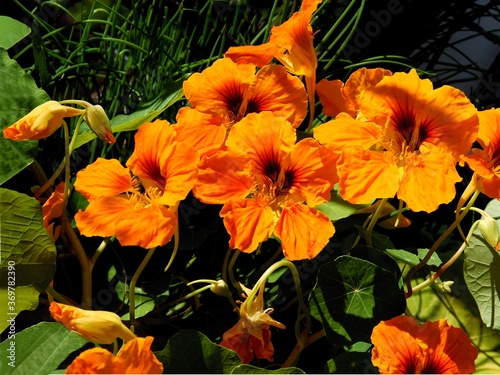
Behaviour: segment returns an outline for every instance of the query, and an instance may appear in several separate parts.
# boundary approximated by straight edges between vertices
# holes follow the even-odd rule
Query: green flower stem
[[[229,278],[231,282],[231,284],[235,287],[239,294],[243,291],[241,287],[237,281],[234,275],[234,265],[237,259],[241,252],[240,250],[234,248],[233,253],[228,265],[228,270]]]
[[[73,304],[73,302],[71,302],[64,296],[59,293],[55,290],[53,288],[49,283],[45,290],[52,298],[58,302],[68,305],[72,306]]]
[[[136,324],[135,315],[135,287],[139,277],[156,250],[156,248],[148,249],[146,255],[135,272],[130,283],[129,290],[129,312],[131,324],[134,325]]]
[[[366,230],[366,235],[365,233],[366,238],[367,246],[372,247],[373,247],[372,242],[372,238],[371,238],[373,230],[377,222],[380,217],[383,210],[383,208],[388,199],[387,198],[383,198],[380,202],[375,212],[371,218],[370,222]]]
[[[104,250],[107,246],[110,241],[110,237],[107,237],[103,239],[103,240],[90,260],[91,268],[93,268],[97,261],[97,260],[100,256]]]
[[[173,262],[174,259],[177,253],[179,245],[179,229],[177,225],[176,228],[174,235],[174,246],[172,254],[167,265],[164,270],[164,272],[167,272]]]
[[[37,199],[48,189],[49,189],[57,177],[58,177],[69,162],[70,156],[72,154],[81,123],[83,122],[83,116],[80,116],[78,121],[75,127],[71,141],[68,147],[65,147],[65,156],[61,163],[53,174],[44,184],[40,189],[38,189],[34,196],[35,199]],[[65,138],[66,136],[66,130],[65,132]]]
[[[73,246],[73,250],[77,257],[79,261],[81,269],[82,277],[82,296],[81,309],[91,309],[92,305],[92,275],[91,270],[90,263],[84,249],[83,248],[79,239],[66,215],[63,215],[62,220],[63,231]]]
[[[446,229],[436,241],[429,250],[423,260],[409,271],[406,277],[407,290],[405,294],[407,298],[411,297],[414,290],[411,284],[411,278],[413,274],[425,265],[439,246],[448,236],[460,223],[465,216],[469,211],[480,193],[477,189],[473,194],[466,206],[460,213],[457,217],[455,221]],[[429,285],[433,282],[432,278],[429,278],[430,281],[425,286]],[[419,287],[420,290],[424,287]],[[424,283],[428,282],[426,280]]]

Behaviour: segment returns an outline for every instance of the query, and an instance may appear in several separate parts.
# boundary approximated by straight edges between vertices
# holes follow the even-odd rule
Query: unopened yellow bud
[[[451,293],[451,287],[454,283],[454,281],[444,281],[437,285],[441,288],[442,291],[449,293]]]
[[[84,338],[92,342],[100,344],[110,344],[119,337],[126,342],[132,340],[137,336],[127,327],[123,324],[120,318],[117,314],[107,311],[95,311],[85,310],[56,302],[52,302],[49,309],[54,320],[63,324],[70,330],[75,332]]]
[[[91,105],[86,107],[86,111],[84,115],[85,120],[94,133],[102,140],[103,140],[109,144],[115,143],[116,141],[112,133],[111,127],[109,119],[104,110],[100,105]]]

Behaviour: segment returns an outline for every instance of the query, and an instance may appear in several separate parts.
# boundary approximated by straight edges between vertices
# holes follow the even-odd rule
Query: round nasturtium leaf
[[[389,271],[370,262],[350,256],[341,256],[334,261],[324,265],[320,268],[316,285],[311,296],[310,307],[312,316],[321,321],[327,338],[331,344],[337,347],[347,346],[359,341],[370,342],[370,338],[373,327],[383,320],[387,320],[403,313],[406,307],[406,299],[398,279]]]

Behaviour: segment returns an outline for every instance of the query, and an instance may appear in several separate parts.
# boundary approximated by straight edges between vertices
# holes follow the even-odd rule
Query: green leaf
[[[377,374],[379,373],[376,367],[373,366],[371,359],[371,353],[357,352],[346,352],[330,360],[326,363],[325,370],[326,373],[335,374]]]
[[[23,117],[36,107],[41,104],[49,100],[48,95],[42,90],[37,87],[35,81],[30,75],[26,74],[16,61],[11,59],[8,54],[4,49],[0,48],[0,96],[0,130],[4,129]],[[33,162],[37,152],[38,141],[14,141],[4,138],[2,134],[0,137],[0,148],[1,152],[0,163],[0,185],[4,183],[17,174]]]
[[[173,104],[183,98],[184,93],[182,89],[183,79],[166,85],[163,91],[154,99],[141,103],[137,111],[129,115],[118,115],[111,119],[110,122],[113,133],[136,130],[144,123],[151,121],[157,117]],[[79,135],[75,143],[75,149],[96,138],[95,133],[91,131],[87,124],[82,124]]]
[[[305,374],[305,372],[299,368],[293,367],[282,368],[275,370],[270,370],[250,365],[245,364],[237,366],[233,369],[232,374]]]
[[[0,16],[0,48],[3,48],[7,50],[26,37],[32,31],[29,27],[23,23],[16,20],[10,17],[4,16]]]
[[[0,361],[0,373],[6,375],[20,375],[31,374],[44,375],[53,373],[66,358],[73,352],[83,347],[88,342],[74,332],[70,331],[63,325],[59,323],[49,322],[43,322],[30,327],[18,333],[12,338],[5,339],[0,345],[0,351],[2,354],[2,361]],[[12,358],[9,357],[11,352],[14,354]]]
[[[500,254],[483,239],[479,230],[477,229],[469,240],[469,246],[465,249],[464,268],[464,278],[467,286],[478,306],[481,317],[486,326],[496,329],[500,329]]]
[[[394,259],[399,262],[401,262],[409,265],[413,267],[420,263],[420,258],[415,254],[405,250],[395,249],[386,249],[385,252]]]
[[[350,216],[358,210],[362,208],[369,206],[367,205],[355,205],[343,200],[337,190],[332,190],[331,195],[330,201],[319,205],[315,208],[327,215],[330,220],[333,221],[339,220]]]
[[[203,373],[207,374],[212,373],[232,373],[235,367],[241,365],[241,361],[237,353],[231,350],[211,342],[206,336],[199,332],[194,330],[183,330],[172,336],[163,350],[155,353],[157,357],[164,365],[164,373]]]
[[[435,251],[431,256],[427,262],[427,265],[439,267],[442,263],[442,262],[439,256]],[[429,251],[429,249],[418,249],[418,256],[420,260],[423,260]]]
[[[358,341],[370,342],[370,338],[373,327],[383,320],[387,320],[404,312],[406,307],[406,299],[403,291],[399,286],[399,280],[390,272],[370,262],[349,256],[340,256],[335,261],[322,265],[318,273],[318,278],[312,294],[310,304],[312,316],[322,322],[327,339],[335,346],[349,346]]]
[[[0,245],[2,262],[0,268],[0,303],[3,317],[7,314],[6,308],[9,313],[17,313],[25,309],[32,310],[38,306],[38,296],[49,284],[52,280],[55,272],[56,248],[51,238],[44,227],[40,203],[27,195],[6,189],[0,188]],[[8,324],[5,319],[0,322],[0,330],[5,329]],[[10,305],[7,301],[16,303]]]

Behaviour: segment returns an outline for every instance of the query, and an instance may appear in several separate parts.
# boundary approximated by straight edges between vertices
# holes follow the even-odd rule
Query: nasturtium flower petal
[[[441,203],[447,204],[455,197],[456,193],[455,184],[462,180],[456,169],[456,164],[455,160],[451,154],[434,149],[431,154],[409,155],[407,158],[407,165],[401,178],[401,182],[397,193],[398,197],[406,202],[408,208],[414,211],[434,212]]]
[[[331,191],[334,185],[338,180],[336,169],[336,165],[339,155],[326,149],[315,140],[311,138],[307,138],[302,140],[295,145],[291,151],[282,161],[285,177],[288,181],[289,193],[292,195],[299,195],[306,201],[309,206],[316,206],[329,200]]]
[[[224,205],[220,213],[226,229],[230,236],[229,244],[231,248],[240,250],[240,251],[249,253],[254,251],[258,248],[259,244],[267,240],[270,236],[274,228],[274,217],[272,209],[268,205],[268,201],[264,198],[258,197],[255,199],[231,199]]]
[[[126,374],[163,374],[163,365],[151,350],[154,339],[151,335],[144,338],[139,337],[126,343],[119,351],[116,357],[125,369]]]
[[[383,321],[374,327],[371,338],[373,344],[372,355],[372,362],[379,370],[381,374],[424,374],[428,373],[441,374],[460,374],[473,373],[475,369],[474,362],[478,354],[478,349],[472,345],[469,337],[462,329],[452,326],[444,319],[436,321],[428,321],[421,325],[412,317],[399,316],[387,321]]]
[[[196,180],[197,171],[196,166],[199,159],[198,153],[188,144],[177,142],[175,129],[166,120],[155,120],[154,122],[146,123],[141,126],[135,136],[135,148],[133,153],[126,164],[140,180],[144,188],[157,187],[163,194],[160,200],[164,205],[175,206],[180,201],[185,198],[192,188]]]
[[[79,231],[83,235],[89,237],[95,236],[108,237],[115,235],[116,231],[116,225],[119,221],[122,214],[126,211],[134,212],[134,206],[126,197],[112,196],[113,197],[108,197],[91,200],[85,210],[86,211],[79,210],[75,215],[75,221]]]
[[[317,85],[317,92],[321,103],[323,107],[323,113],[331,117],[335,117],[342,112],[348,113],[352,117],[356,117],[358,110],[358,103],[364,90],[377,84],[384,76],[393,74],[388,70],[380,68],[368,69],[363,67],[357,70],[350,75],[345,84],[339,80],[332,80],[322,79]]]
[[[334,226],[326,215],[314,208],[312,208],[300,203],[292,203],[284,207],[275,228],[274,233],[281,241],[284,254],[287,259],[292,261],[297,260],[312,259],[321,252],[335,232]]]
[[[188,143],[194,147],[201,156],[210,156],[220,149],[226,139],[227,128],[225,124],[228,120],[226,116],[219,115],[216,113],[205,113],[190,107],[183,107],[178,111],[176,119],[177,123],[173,127],[177,134],[177,142]]]
[[[177,217],[167,208],[155,202],[145,207],[131,209],[123,211],[115,225],[115,236],[122,246],[139,246],[146,249],[162,246],[169,242],[175,232],[177,225]]]
[[[108,197],[117,195],[134,189],[131,175],[129,169],[122,166],[118,160],[112,159],[97,158],[96,161],[77,173],[77,177],[74,185],[75,189],[88,199],[96,199],[102,197]]]
[[[198,165],[199,170],[198,179],[194,186],[193,191],[194,196],[204,203],[213,204],[223,204],[232,198],[237,199],[242,199],[249,195],[255,184],[255,180],[251,174],[242,168],[240,164],[233,159],[224,151],[220,151],[211,157],[203,158]]]
[[[163,365],[157,358],[150,348],[154,339],[151,335],[145,338],[138,337],[125,343],[121,348],[116,356],[104,348],[93,348],[85,351],[78,356],[66,369],[66,374],[163,374]]]
[[[342,155],[337,165],[337,170],[340,178],[339,185],[339,191],[343,199],[355,204],[367,204],[378,198],[393,198],[398,190],[400,179],[400,174],[396,157],[388,153],[383,153],[356,148],[348,148],[342,151]]]
[[[396,73],[391,76],[385,76],[376,86],[365,89],[362,100],[358,103],[360,110],[367,119],[384,127],[386,144],[394,143],[393,152],[402,152],[403,142],[414,151],[419,150],[424,152],[427,147],[437,146],[448,150],[456,158],[468,152],[476,138],[479,124],[476,109],[463,92],[450,86],[443,86],[435,90],[430,80],[420,78],[413,68],[409,73]]]
[[[256,75],[244,97],[243,107],[246,113],[240,113],[240,115],[251,113],[257,113],[265,111],[273,112],[278,117],[283,117],[295,128],[299,127],[306,116],[308,103],[306,90],[300,79],[289,74],[282,66],[276,65],[266,65],[259,70]]]
[[[346,148],[351,147],[356,147],[364,149],[369,149],[378,143],[382,135],[380,127],[372,122],[356,120],[345,113],[340,113],[336,118],[316,127],[313,132],[315,138],[328,148],[335,151],[340,152]]]
[[[219,110],[224,110],[231,114],[236,115],[239,111],[245,94],[254,78],[256,67],[251,64],[236,64],[229,59],[219,59],[201,73],[194,73],[183,83],[183,88],[186,98],[192,107],[202,112],[211,112]]]
[[[73,361],[65,370],[65,374],[125,374],[125,369],[122,365],[111,352],[101,347],[94,347],[83,352],[77,357]]]
[[[282,118],[276,117],[272,112],[262,112],[258,114],[250,114],[234,125],[226,141],[226,145],[230,156],[240,159],[248,164],[248,168],[257,173],[263,175],[269,175],[269,173],[276,173],[276,178],[279,173],[279,165],[280,161],[291,149],[295,143],[296,139],[296,135],[295,131],[289,122]]]
[[[477,141],[483,149],[472,148],[472,154],[461,157],[474,172],[474,179],[477,189],[486,195],[491,198],[500,198],[500,109],[490,109],[477,112],[480,124]]]

